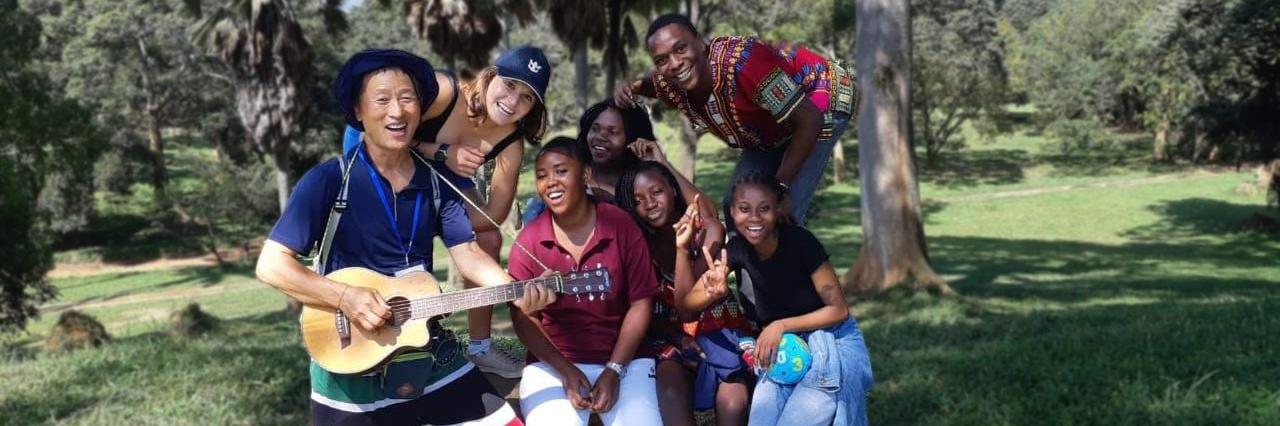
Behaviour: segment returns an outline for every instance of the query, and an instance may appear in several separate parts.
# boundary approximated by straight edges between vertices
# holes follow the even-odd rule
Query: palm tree
[[[502,14],[513,16],[518,24],[530,23],[534,18],[533,6],[526,0],[483,0],[479,1],[449,0],[405,0],[402,5],[405,18],[415,35],[428,42],[432,50],[438,54],[450,69],[458,69],[459,61],[465,69],[476,69],[486,66],[490,60],[490,52],[501,43],[504,32]],[[391,0],[378,0],[383,7],[390,7]]]
[[[293,140],[302,133],[302,120],[313,108],[309,93],[313,77],[313,56],[312,47],[297,20],[293,5],[287,0],[223,0],[211,13],[201,19],[193,36],[193,41],[216,53],[230,69],[236,93],[236,110],[247,134],[259,151],[269,155],[275,168],[279,208],[283,212],[289,196],[289,161]],[[325,23],[331,32],[345,28],[345,20],[338,8],[341,0],[325,0],[321,7]],[[185,0],[189,11],[202,16],[201,0]],[[300,312],[302,303],[290,297],[285,308],[290,312]]]
[[[568,48],[574,60],[576,98],[579,108],[585,109],[591,98],[591,73],[587,55],[588,47],[598,49],[603,47],[606,37],[606,7],[601,0],[540,0],[539,5],[547,9],[553,31],[559,40]]]
[[[293,4],[288,0],[222,0],[207,14],[202,13],[201,0],[186,0],[190,12],[202,17],[193,36],[193,42],[217,54],[228,67],[236,92],[236,110],[247,134],[259,151],[270,156],[275,169],[279,208],[283,211],[290,192],[288,172],[292,142],[302,133],[302,121],[313,106],[309,95],[313,77],[313,56],[312,47],[298,22]],[[325,0],[321,8],[327,25],[332,32],[345,28],[345,21],[338,8],[341,0]]]

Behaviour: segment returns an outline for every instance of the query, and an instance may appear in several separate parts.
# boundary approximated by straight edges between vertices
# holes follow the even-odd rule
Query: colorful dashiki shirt
[[[733,148],[767,150],[787,144],[792,133],[791,124],[786,121],[792,111],[806,98],[824,113],[824,122],[818,139],[831,138],[834,121],[832,112],[843,112],[852,116],[857,100],[854,77],[852,72],[798,44],[784,43],[768,43],[751,37],[719,37],[711,40],[708,54],[712,75],[712,91],[705,105],[692,105],[683,89],[676,83],[656,73],[652,76],[658,98],[679,110],[692,121],[697,131],[711,131]]]

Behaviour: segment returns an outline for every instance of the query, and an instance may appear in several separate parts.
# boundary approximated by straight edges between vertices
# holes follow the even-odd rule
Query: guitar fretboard
[[[448,313],[491,305],[516,300],[523,296],[525,285],[531,283],[541,283],[547,286],[550,290],[560,292],[555,278],[536,278],[529,280],[515,282],[497,286],[474,288],[409,300],[411,319],[418,319],[429,318]]]

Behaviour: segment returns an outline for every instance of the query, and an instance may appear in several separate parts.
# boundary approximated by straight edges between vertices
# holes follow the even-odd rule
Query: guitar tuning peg
[[[594,293],[590,293],[592,294],[589,294],[589,301],[594,301]]]
[[[605,301],[606,295],[607,295],[606,293],[602,293],[600,299],[601,301]]]
[[[575,297],[576,301],[580,303],[581,301],[581,299],[580,294],[575,294]]]

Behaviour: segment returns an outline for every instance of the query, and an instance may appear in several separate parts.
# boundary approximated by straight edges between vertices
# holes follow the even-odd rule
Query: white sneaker
[[[481,371],[509,379],[521,378],[522,370],[525,366],[524,360],[499,348],[495,345],[483,355],[476,356],[468,353],[467,358],[478,367]]]

